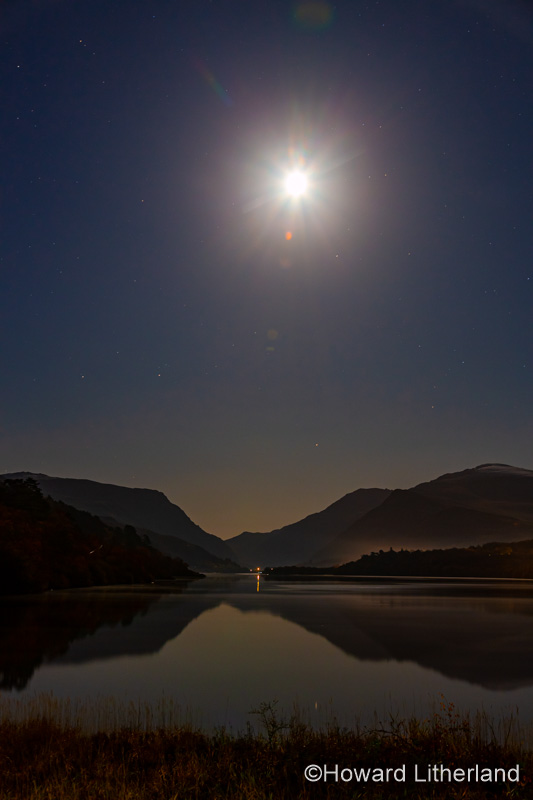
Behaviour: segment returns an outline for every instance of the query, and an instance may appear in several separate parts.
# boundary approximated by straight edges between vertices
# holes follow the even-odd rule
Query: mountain
[[[370,552],[392,548],[421,549],[460,547],[497,541],[510,542],[533,538],[533,471],[500,464],[484,464],[475,468],[444,475],[430,482],[419,484],[411,489],[394,491],[377,507],[351,525],[342,533],[312,556],[310,563],[317,565],[330,565],[353,561]]]
[[[102,518],[111,518],[121,525],[129,525],[169,537],[176,537],[198,546],[219,558],[235,560],[233,552],[222,539],[206,532],[192,521],[178,506],[171,503],[163,493],[155,490],[131,488],[79,479],[51,477],[43,474],[24,472],[1,475],[0,478],[34,479],[45,495],[79,509]]]
[[[533,471],[504,464],[483,464],[475,468],[453,473],[444,474],[435,480],[417,485],[413,489],[416,493],[437,499],[448,506],[457,506],[509,516],[523,520],[533,522]]]
[[[297,522],[270,532],[246,532],[225,541],[204,531],[161,492],[147,489],[135,489],[85,480],[60,478],[25,472],[2,476],[10,478],[34,478],[45,494],[108,521],[112,525],[131,525],[149,537],[154,546],[167,553],[178,556],[198,569],[218,571],[238,569],[238,562],[250,566],[282,566],[294,564],[332,565],[354,560],[367,553],[383,549],[426,549],[460,547],[497,541],[512,542],[533,537],[533,471],[507,465],[492,463],[444,475],[406,490],[360,489],[346,495],[323,510]]]
[[[152,545],[160,551],[165,554],[182,559],[194,569],[204,572],[242,572],[244,568],[229,558],[222,558],[209,552],[205,548],[177,537],[156,533],[150,530],[142,528],[137,528],[138,535],[146,536]],[[114,522],[111,518],[104,518],[104,521]]]
[[[7,595],[41,592],[51,590],[117,584],[151,583],[158,579],[173,580],[177,577],[198,578],[200,574],[190,571],[182,560],[166,556],[143,541],[132,526],[112,528],[104,524],[100,518],[50,498],[44,498],[40,489],[32,479],[9,479],[0,481],[0,594]]]
[[[268,533],[246,532],[227,540],[240,562],[252,567],[258,565],[278,566],[306,562],[320,548],[344,530],[352,523],[383,502],[390,495],[390,490],[373,488],[371,489],[359,489],[346,495],[323,510],[310,515],[299,521]]]

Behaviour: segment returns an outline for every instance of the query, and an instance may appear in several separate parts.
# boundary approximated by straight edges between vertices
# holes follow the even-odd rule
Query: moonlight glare
[[[308,180],[306,175],[300,170],[291,171],[286,177],[284,183],[285,189],[290,196],[295,197],[301,197],[307,192],[308,186]]]

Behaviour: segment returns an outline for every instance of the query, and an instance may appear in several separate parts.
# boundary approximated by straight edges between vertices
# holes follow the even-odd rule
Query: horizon
[[[418,0],[361,4],[348,1],[260,0],[239,10],[228,0],[186,4],[155,1],[135,8],[124,0],[22,1],[2,5],[0,71],[5,96],[1,126],[5,144],[0,309],[5,343],[0,364],[5,379],[0,405],[3,472],[35,471],[141,488],[156,487],[205,530],[226,539],[243,531],[271,531],[303,518],[362,486],[407,488],[471,463],[530,464],[533,439],[531,343],[533,212],[530,171],[533,112],[529,75],[533,66],[533,9],[525,3],[436,2],[422,9]]]

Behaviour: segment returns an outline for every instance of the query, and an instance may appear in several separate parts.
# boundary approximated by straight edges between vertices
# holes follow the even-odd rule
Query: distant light
[[[308,185],[308,180],[306,175],[300,170],[289,172],[285,180],[285,188],[288,194],[294,197],[301,197],[307,191]]]

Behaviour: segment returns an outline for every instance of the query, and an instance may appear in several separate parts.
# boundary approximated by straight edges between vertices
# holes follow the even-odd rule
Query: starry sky
[[[1,148],[0,323],[1,327],[0,472],[26,470],[162,490],[203,528],[225,538],[245,530],[269,530],[300,519],[359,487],[401,488],[491,460],[532,469],[533,347],[533,9],[524,0],[387,0],[371,1],[225,0],[5,0],[0,4]],[[295,166],[307,174],[310,186],[302,198],[288,197],[283,180]]]

